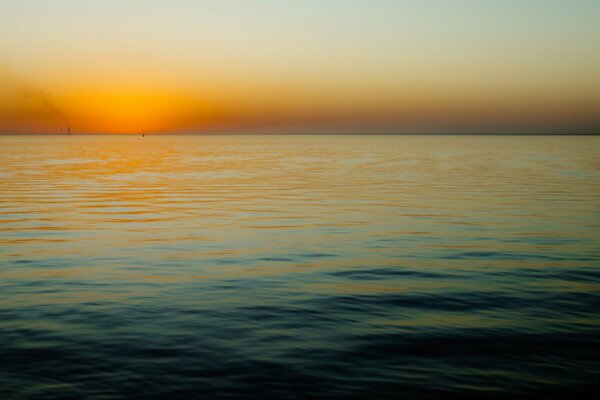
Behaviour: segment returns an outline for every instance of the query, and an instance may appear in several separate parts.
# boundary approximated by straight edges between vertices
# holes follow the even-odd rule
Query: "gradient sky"
[[[343,133],[478,132],[599,132],[600,119],[600,0],[301,0],[0,0],[0,133],[55,132],[69,124],[75,132],[101,133],[180,132],[319,132]]]

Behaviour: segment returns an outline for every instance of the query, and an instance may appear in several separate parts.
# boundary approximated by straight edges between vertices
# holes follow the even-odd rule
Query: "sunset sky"
[[[599,133],[600,121],[600,0],[298,0],[0,0],[0,133],[56,133],[68,125],[77,133],[192,133],[229,132],[284,133],[454,133],[458,132]]]

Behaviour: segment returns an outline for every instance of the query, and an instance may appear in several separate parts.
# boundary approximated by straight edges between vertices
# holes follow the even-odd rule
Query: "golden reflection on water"
[[[567,390],[596,379],[597,364],[589,360],[589,350],[597,341],[597,300],[600,253],[600,137],[370,136],[0,136],[0,341],[0,353],[20,375],[0,372],[0,398],[4,382],[26,394],[30,386],[52,398],[43,383],[51,379],[85,393],[111,393],[137,377],[136,396],[160,399],[182,387],[224,389],[236,398],[248,388],[241,381],[300,383],[305,391],[328,379],[335,383],[334,394],[376,393],[383,383],[399,393],[408,386],[420,396],[433,386],[445,393],[504,393],[509,388],[538,388],[552,381],[570,382]]]
[[[581,240],[562,244],[562,249],[575,253],[588,250],[591,231],[581,226],[599,205],[592,193],[598,193],[598,139],[586,137],[248,137],[33,137],[2,137],[1,158],[2,225],[3,243],[11,253],[28,254],[33,258],[54,257],[76,253],[88,258],[106,252],[114,256],[174,260],[233,259],[238,256],[259,258],[242,267],[227,266],[234,275],[249,273],[247,267],[260,265],[262,256],[301,253],[307,248],[320,248],[316,253],[351,254],[356,263],[385,262],[389,257],[377,256],[377,239],[396,238],[405,250],[401,254],[411,257],[438,249],[485,249],[481,239],[491,232],[494,239],[564,237]],[[521,251],[518,243],[494,240],[494,252]],[[527,243],[527,251],[554,251],[545,242]],[[339,259],[329,260],[325,256],[314,267],[334,267]],[[180,279],[190,272],[175,271]],[[282,256],[283,264],[290,264],[290,257]],[[292,267],[277,265],[276,272]],[[311,268],[306,259],[300,265]]]
[[[393,237],[401,247],[392,264],[437,250],[486,249],[486,236],[492,236],[494,252],[553,252],[554,246],[544,242],[543,238],[570,238],[572,242],[560,244],[563,250],[573,254],[586,253],[597,232],[589,228],[598,209],[599,175],[600,140],[595,137],[506,137],[440,136],[364,137],[308,136],[144,137],[130,136],[62,137],[2,137],[0,151],[2,242],[5,255],[27,255],[34,260],[74,253],[86,257],[111,256],[158,260],[198,260],[249,257],[242,268],[231,264],[224,269],[235,275],[248,273],[248,268],[280,261],[274,271],[293,269],[289,260],[306,249],[318,248],[320,253],[351,256],[356,264],[374,262],[386,264],[390,255],[377,256],[377,248]],[[339,259],[323,257],[313,267],[308,259],[298,263],[305,268],[334,268]],[[192,276],[185,270],[160,279],[179,279]],[[498,240],[534,237],[538,242]],[[260,259],[273,255],[274,261]],[[443,260],[451,269],[453,261]]]

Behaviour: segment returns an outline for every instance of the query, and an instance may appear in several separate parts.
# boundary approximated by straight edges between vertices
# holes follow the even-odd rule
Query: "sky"
[[[478,133],[600,133],[600,1],[591,0],[229,0],[0,0],[0,133],[58,133],[67,126],[77,133]]]

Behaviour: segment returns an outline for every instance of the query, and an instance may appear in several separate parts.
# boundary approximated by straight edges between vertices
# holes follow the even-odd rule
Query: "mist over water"
[[[600,137],[370,136],[123,136],[0,136],[0,397],[4,399],[313,398],[503,398],[594,397],[599,387],[600,303]]]

